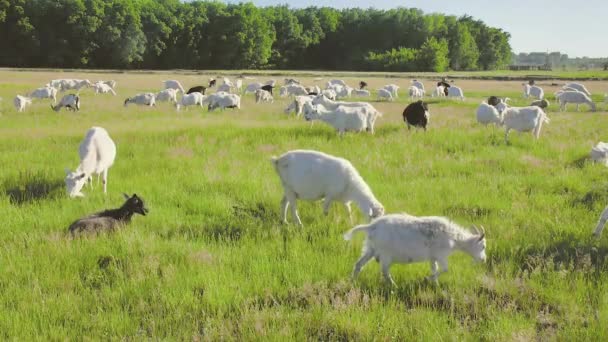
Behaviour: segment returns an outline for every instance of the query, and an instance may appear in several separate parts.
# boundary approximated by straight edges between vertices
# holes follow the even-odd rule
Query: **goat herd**
[[[371,223],[354,227],[343,236],[348,241],[356,232],[365,232],[367,236],[360,259],[356,263],[352,274],[355,278],[363,266],[374,257],[381,265],[384,278],[394,284],[389,271],[391,264],[431,261],[431,274],[428,279],[436,281],[440,274],[447,271],[447,258],[453,252],[459,250],[471,255],[476,261],[485,261],[485,228],[473,226],[470,231],[443,217],[416,217],[405,214],[386,214],[383,206],[352,164],[347,160],[313,150],[293,150],[271,160],[285,192],[280,207],[283,222],[287,223],[287,212],[289,208],[294,221],[301,226],[296,203],[298,199],[312,201],[323,200],[323,211],[326,216],[333,201],[344,203],[352,222],[350,203],[354,202]],[[351,88],[343,80],[330,80],[323,91],[318,86],[304,87],[296,79],[286,79],[278,95],[293,97],[284,113],[295,112],[297,117],[303,114],[306,120],[321,120],[332,126],[341,135],[348,131],[373,133],[375,120],[383,115],[368,102],[346,102],[337,99],[352,97],[370,97],[366,82],[361,81],[358,89]],[[124,106],[131,104],[153,106],[159,101],[172,102],[177,110],[191,106],[208,106],[209,111],[219,108],[241,108],[240,94],[255,93],[256,103],[274,101],[273,92],[275,81],[248,84],[243,91],[243,76],[233,83],[225,77],[221,86],[212,78],[207,86],[195,86],[186,91],[178,80],[163,81],[164,89],[157,93],[142,93],[125,99]],[[510,99],[493,96],[480,104],[476,112],[478,123],[505,125],[505,141],[510,130],[532,131],[538,139],[543,123],[549,120],[544,110],[549,106],[542,88],[531,82],[524,84],[524,97],[537,98],[529,107],[512,107],[507,104]],[[75,171],[66,170],[65,183],[69,197],[83,197],[82,189],[95,175],[102,178],[104,194],[107,190],[107,176],[116,156],[116,146],[105,128],[91,127],[79,147],[80,164]],[[64,79],[54,80],[24,96],[18,95],[14,100],[15,107],[21,112],[36,98],[49,98],[53,100],[52,108],[57,111],[64,107],[76,111],[80,109],[79,93],[66,95],[56,104],[57,91],[78,90],[91,86],[96,93],[116,95],[114,81],[100,81],[94,84],[87,80]],[[129,222],[134,214],[146,215],[148,211],[142,198],[133,193],[120,208],[99,212],[75,221],[68,229],[72,235],[88,232],[111,231]],[[408,90],[412,102],[404,109],[403,118],[408,127],[420,127],[426,130],[430,117],[427,103],[422,100],[426,93],[423,83],[414,79]],[[578,83],[568,83],[554,95],[562,110],[570,103],[589,105],[594,112],[596,108],[586,87]],[[438,83],[430,96],[465,99],[463,89],[443,80]],[[377,91],[378,100],[392,100],[398,97],[399,86],[390,84]],[[608,163],[608,144],[600,142],[591,152],[592,159]],[[608,206],[602,214],[594,234],[599,236],[608,217]],[[217,86],[217,93],[205,94],[209,89]],[[183,94],[178,101],[178,93]]]

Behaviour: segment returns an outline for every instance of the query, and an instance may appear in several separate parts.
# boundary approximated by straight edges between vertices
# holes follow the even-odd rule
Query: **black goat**
[[[86,233],[93,232],[97,233],[105,231],[113,231],[123,225],[130,223],[132,216],[136,213],[146,216],[148,210],[145,206],[145,202],[134,193],[130,198],[128,195],[124,194],[126,201],[120,208],[114,209],[110,209],[99,212],[80,219],[71,224],[68,231],[74,236],[75,234],[86,232]]]
[[[405,123],[407,124],[408,130],[411,129],[411,126],[418,127],[422,127],[426,132],[426,129],[429,119],[428,105],[421,100],[408,104],[403,113],[403,118]]]
[[[261,89],[267,91],[272,95],[273,95],[273,90],[274,86],[270,85],[265,85],[260,88]]]
[[[212,88],[212,87],[216,86],[216,79],[210,79],[208,86],[208,88]]]
[[[361,90],[368,86],[368,85],[365,81],[361,81],[359,82],[360,90]]]
[[[194,92],[199,92],[205,95],[205,92],[207,88],[203,86],[196,86],[189,89],[186,94],[190,94]]]

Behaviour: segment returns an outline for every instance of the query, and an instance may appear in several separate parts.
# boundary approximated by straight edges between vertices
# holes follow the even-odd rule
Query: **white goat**
[[[322,95],[331,100],[336,100],[337,95],[336,94],[335,90],[331,89],[326,89],[322,91],[320,95]]]
[[[267,91],[262,89],[258,89],[255,93],[256,103],[263,102],[268,102],[273,103],[274,101],[274,99],[272,95]]]
[[[364,107],[351,107],[339,106],[338,108],[331,110],[326,108],[321,105],[312,106],[312,103],[304,103],[304,116],[307,121],[318,120],[325,122],[332,126],[340,136],[343,136],[345,132],[349,131],[360,132],[369,130],[367,116]]]
[[[382,88],[387,90],[392,94],[393,98],[398,98],[398,91],[400,87],[394,84],[388,84],[390,85],[386,85]]]
[[[32,99],[21,95],[17,95],[14,99],[13,103],[18,112],[23,112],[26,108],[27,106],[32,104]]]
[[[284,110],[285,114],[289,114],[293,111],[295,111],[296,117],[300,116],[303,112],[304,105],[305,103],[309,103],[313,100],[314,96],[311,96],[307,95],[305,96],[296,96],[289,106]]]
[[[329,99],[323,95],[319,95],[313,98],[312,104],[317,105],[319,104],[329,110],[334,110],[341,106],[342,107],[362,108],[367,118],[367,128],[373,135],[375,122],[382,114],[378,110],[369,103],[365,102],[353,102],[337,101],[333,101]]]
[[[485,102],[481,102],[476,112],[477,121],[482,124],[486,126],[489,124],[494,124],[498,126],[502,124],[503,119],[501,114],[496,107],[490,105]]]
[[[209,103],[208,108],[209,111],[213,111],[214,109],[219,107],[220,109],[231,108],[236,108],[240,109],[240,96],[235,94],[231,94],[226,92],[220,92],[211,95],[207,97],[204,101]]]
[[[521,132],[533,131],[534,136],[538,139],[540,135],[543,122],[549,123],[550,121],[546,114],[541,108],[533,106],[534,107],[511,107],[505,110],[503,114],[503,123],[506,129],[505,134],[505,140],[508,144],[508,134],[511,129]]]
[[[262,83],[256,82],[257,83],[252,83],[247,86],[245,90],[245,94],[250,93],[254,93],[262,87],[263,85]]]
[[[421,99],[423,96],[423,91],[417,87],[413,86],[412,86],[408,88],[409,95],[411,100],[417,99]]]
[[[36,89],[27,95],[30,98],[37,98],[42,99],[47,98],[52,99],[54,104],[56,103],[56,96],[58,91],[57,88],[51,87],[43,87]]]
[[[51,107],[53,110],[58,112],[61,108],[65,107],[67,110],[78,111],[79,111],[80,107],[80,99],[78,95],[74,94],[68,94],[64,96],[63,96],[59,103],[55,106],[51,105]]]
[[[377,92],[378,100],[382,100],[385,99],[389,101],[393,101],[394,99],[392,94],[389,90],[382,88],[383,89],[378,89]]]
[[[229,84],[225,83],[219,86],[218,87],[216,93],[223,92],[230,93],[232,88],[233,87]]]
[[[437,86],[434,90],[431,96],[434,97],[445,97],[445,90],[444,86]]]
[[[96,94],[100,93],[104,94],[105,93],[110,93],[115,96],[116,96],[116,92],[112,89],[112,87],[107,84],[99,82],[93,85],[94,90]]]
[[[588,104],[592,111],[596,112],[596,106],[594,102],[584,93],[579,91],[562,91],[564,92],[559,92],[556,96],[560,104],[560,110],[563,111],[565,110],[568,103],[572,103],[576,104],[576,109],[578,112],[580,104]]]
[[[117,84],[116,81],[112,80],[107,80],[109,81],[99,81],[96,83],[101,83],[105,84],[109,86],[113,89],[115,88]]]
[[[142,93],[134,96],[135,97],[127,98],[124,102],[124,106],[126,107],[131,103],[138,105],[153,106],[155,106],[156,102],[155,94],[151,93]]]
[[[116,154],[116,147],[106,130],[100,127],[91,127],[87,132],[79,147],[80,164],[74,173],[66,169],[66,176],[65,180],[67,191],[70,197],[84,197],[81,191],[86,181],[91,179],[93,174],[102,175],[104,192],[107,193],[107,178],[109,168],[113,165]]]
[[[334,79],[327,82],[326,87],[329,88],[333,85],[338,85],[344,87],[348,85],[342,80]]]
[[[287,209],[291,205],[291,215],[298,225],[303,226],[297,211],[296,199],[311,201],[324,200],[323,211],[326,216],[332,202],[337,201],[343,203],[349,213],[349,217],[352,223],[350,203],[355,202],[365,216],[371,219],[384,214],[384,206],[377,200],[369,187],[352,164],[347,160],[316,151],[308,150],[292,150],[279,157],[272,157],[272,163],[281,180],[284,192],[281,202],[282,222],[287,223]]]
[[[159,92],[155,95],[155,102],[170,102],[177,103],[177,94],[178,90],[171,88],[167,89],[166,89]]]
[[[539,87],[534,85],[532,86],[524,82],[523,87],[524,97],[527,98],[532,97],[537,98],[542,100],[544,96],[544,92],[542,88]]]
[[[198,105],[202,108],[205,97],[202,93],[198,92],[191,92],[193,93],[183,95],[179,102],[175,103],[176,110],[179,111],[182,107],[186,107]]]
[[[600,142],[595,146],[592,149],[590,153],[590,157],[594,162],[598,162],[602,163],[606,166],[608,166],[608,143]]]
[[[436,282],[439,276],[448,271],[448,256],[456,251],[465,252],[479,262],[486,262],[486,242],[483,227],[480,231],[473,225],[474,232],[469,231],[443,217],[417,217],[404,214],[392,214],[380,217],[374,220],[370,224],[356,226],[343,235],[345,240],[351,240],[354,234],[361,231],[365,232],[367,236],[362,249],[362,255],[356,263],[351,276],[355,279],[364,265],[374,258],[380,263],[385,280],[395,286],[396,285],[390,273],[390,266],[394,263],[412,263],[430,261],[431,265],[431,274],[427,279]]]
[[[424,95],[425,93],[425,88],[423,83],[417,80],[412,80],[411,82],[412,86],[416,87],[421,90]]]
[[[591,94],[584,85],[579,83],[573,82],[565,84],[562,89],[567,90],[567,88],[573,89],[577,89],[576,90],[584,93],[588,96],[591,96]]]
[[[279,96],[283,97],[290,96],[296,96],[307,95],[308,91],[302,85],[296,84],[288,84],[290,85],[282,86],[280,89]]]
[[[163,80],[164,89],[175,89],[182,93],[183,94],[185,93],[184,89],[180,82],[176,80],[165,80],[164,82]]]
[[[242,91],[242,83],[243,85],[242,79],[237,79],[234,84],[235,92],[239,93],[239,95]]]
[[[460,100],[464,101],[465,99],[463,91],[460,87],[455,86],[451,86],[448,88],[448,92],[447,97],[451,97],[460,99]]]
[[[81,89],[85,87],[91,87],[92,83],[88,80],[72,79],[65,79],[61,84],[59,89],[62,91],[71,90],[75,90],[79,91]]]

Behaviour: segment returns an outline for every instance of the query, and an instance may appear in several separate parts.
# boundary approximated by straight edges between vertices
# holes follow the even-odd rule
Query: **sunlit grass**
[[[38,101],[21,115],[11,107],[14,94],[43,85],[58,74],[37,72],[0,72],[0,110],[0,215],[4,220],[0,234],[0,338],[21,340],[122,339],[339,340],[395,339],[400,340],[606,340],[608,336],[608,241],[590,239],[598,214],[608,202],[607,168],[584,160],[593,144],[607,138],[606,112],[558,113],[554,103],[548,112],[551,119],[536,142],[530,134],[512,134],[507,146],[503,129],[477,126],[473,117],[478,102],[491,95],[508,96],[522,106],[520,81],[458,81],[465,91],[466,101],[431,100],[431,121],[428,132],[405,129],[400,113],[410,100],[403,94],[396,102],[373,103],[384,114],[374,135],[349,133],[342,139],[322,123],[311,124],[282,114],[288,100],[277,98],[274,104],[255,105],[251,95],[244,99],[241,111],[208,112],[195,109],[179,112],[166,103],[153,108],[122,107],[123,98],[144,90],[155,90],[163,79],[178,78],[187,86],[204,84],[210,75],[130,74],[77,74],[69,76],[118,80],[117,97],[82,92],[82,111],[53,113],[46,101]],[[450,258],[450,271],[440,277],[438,287],[421,280],[430,272],[428,263],[392,267],[397,289],[383,285],[378,265],[370,262],[355,283],[348,278],[360,251],[362,236],[347,244],[341,234],[351,227],[343,207],[335,204],[326,218],[318,202],[299,204],[304,227],[280,225],[279,204],[283,189],[268,159],[295,148],[314,149],[347,158],[354,164],[389,212],[447,216],[463,225],[483,224],[488,234],[488,263],[476,265],[461,253]],[[104,197],[100,187],[85,190],[85,199],[67,199],[63,185],[64,169],[78,166],[78,145],[86,130],[94,124],[106,128],[117,144],[118,156],[109,176],[108,195]],[[115,234],[71,240],[66,233],[69,224],[85,214],[122,204],[122,192],[143,196],[150,210],[148,217],[136,216],[131,225]],[[365,78],[373,90],[387,83],[398,83],[405,94],[410,79]],[[608,89],[606,82],[590,82],[591,91],[598,95]],[[363,76],[346,79],[353,85]],[[356,222],[364,222],[357,211]]]

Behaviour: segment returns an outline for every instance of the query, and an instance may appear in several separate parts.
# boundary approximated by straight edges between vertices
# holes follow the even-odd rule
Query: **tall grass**
[[[247,96],[240,111],[211,112],[194,110],[178,112],[165,103],[153,109],[121,106],[125,96],[154,88],[172,75],[74,75],[92,78],[116,78],[120,97],[93,95],[89,89],[82,92],[82,112],[52,112],[45,101],[38,101],[23,114],[16,113],[9,103],[15,93],[30,90],[54,77],[54,73],[0,72],[0,95],[4,98],[0,123],[0,208],[0,338],[23,340],[103,339],[356,340],[606,340],[608,336],[608,242],[590,238],[599,213],[608,202],[606,168],[585,160],[591,146],[604,138],[608,125],[605,112],[560,113],[550,108],[551,123],[544,127],[539,142],[529,134],[511,134],[511,144],[505,144],[502,129],[481,127],[474,122],[474,110],[479,100],[490,95],[508,95],[521,105],[519,82],[462,81],[466,102],[433,101],[429,132],[405,130],[400,114],[408,100],[402,97],[394,103],[373,103],[385,114],[374,135],[349,134],[342,138],[322,124],[311,125],[282,113],[286,100],[258,106]],[[351,160],[389,212],[406,212],[416,215],[444,215],[463,225],[483,224],[488,236],[488,263],[479,265],[463,254],[451,256],[450,271],[440,277],[438,287],[421,280],[430,272],[428,263],[392,267],[397,289],[382,284],[378,264],[370,263],[353,283],[348,276],[360,253],[362,236],[347,244],[341,234],[351,227],[344,209],[336,204],[325,218],[318,203],[299,203],[304,228],[280,224],[278,205],[283,191],[268,158],[294,148],[316,149]],[[118,145],[118,157],[110,171],[107,197],[102,194],[101,186],[85,190],[85,199],[67,199],[63,185],[64,169],[78,166],[77,147],[86,130],[94,124],[105,127]],[[122,192],[136,193],[145,199],[151,213],[116,233],[70,240],[65,231],[71,222],[85,214],[122,204]],[[182,77],[188,86],[202,83],[208,75]],[[396,80],[366,79],[372,89]],[[608,88],[606,82],[590,84],[596,94]],[[355,85],[359,76],[346,80]],[[409,82],[397,80],[405,88]]]

